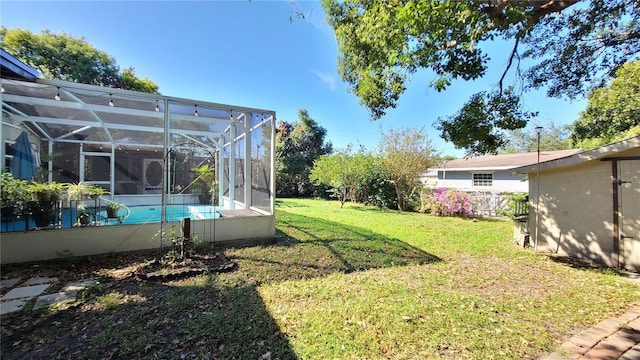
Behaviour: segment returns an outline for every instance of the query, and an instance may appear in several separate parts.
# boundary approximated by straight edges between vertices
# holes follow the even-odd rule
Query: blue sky
[[[497,42],[491,45],[488,53],[494,66],[482,80],[471,82],[456,82],[441,94],[427,86],[432,76],[425,71],[415,74],[397,109],[392,109],[380,120],[373,122],[369,120],[367,109],[360,105],[357,97],[349,92],[337,73],[337,44],[332,30],[327,24],[320,2],[297,0],[295,10],[288,1],[71,1],[0,1],[0,23],[7,28],[23,28],[38,33],[43,29],[85,38],[93,46],[115,57],[121,67],[134,67],[138,77],[147,77],[158,83],[161,94],[213,102],[275,110],[279,120],[296,121],[299,108],[305,108],[318,123],[327,129],[328,138],[338,149],[353,144],[375,149],[381,138],[381,130],[407,128],[424,128],[436,149],[460,157],[464,151],[453,149],[453,145],[442,140],[432,124],[439,117],[454,114],[473,93],[490,89],[498,81],[511,49],[511,44]],[[548,123],[565,124],[573,122],[587,102],[550,99],[541,91],[527,94],[524,100],[526,108],[540,112],[531,126]],[[296,10],[307,14],[304,20],[296,19]]]

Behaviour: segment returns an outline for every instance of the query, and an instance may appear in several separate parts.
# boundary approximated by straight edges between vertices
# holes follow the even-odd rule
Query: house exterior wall
[[[529,229],[532,244],[538,241],[538,249],[550,251],[569,256],[586,259],[612,267],[618,266],[617,261],[614,257],[613,230],[613,209],[612,166],[611,161],[594,160],[587,162],[540,172],[539,218],[536,217],[536,204],[538,200],[538,187],[536,173],[529,173],[529,190],[531,206]],[[623,153],[619,153],[611,156],[640,156],[640,148]],[[630,218],[640,219],[640,214],[624,214]],[[636,262],[630,266],[640,266],[640,259],[628,260]],[[536,234],[536,228],[541,232]]]
[[[528,182],[525,177],[511,174],[511,170],[491,171],[466,171],[438,171],[437,187],[453,188],[465,191],[488,191],[500,193],[505,192],[520,192],[524,193],[528,191]],[[473,187],[473,173],[489,173],[493,174],[493,186],[489,187]]]

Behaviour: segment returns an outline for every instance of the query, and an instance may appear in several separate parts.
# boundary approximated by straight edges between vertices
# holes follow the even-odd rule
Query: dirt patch
[[[522,262],[494,257],[478,257],[464,254],[459,260],[453,263],[455,268],[450,274],[452,281],[459,290],[487,297],[498,296],[502,297],[527,298],[532,300],[541,299],[558,290],[557,285],[563,282],[561,276],[545,271],[535,271],[522,265]],[[548,285],[554,283],[554,288]]]
[[[182,278],[204,273],[212,274],[231,271],[237,268],[237,264],[223,254],[209,249],[203,249],[198,255],[175,267],[168,267],[155,260],[162,257],[160,252],[137,252],[115,255],[2,266],[2,278],[20,278],[24,280],[33,277],[58,277],[60,286],[68,282],[86,278],[99,278],[99,285],[86,291],[78,297],[80,301],[64,308],[24,311],[3,315],[1,323],[1,359],[25,359],[84,358],[88,348],[106,346],[103,353],[106,358],[118,358],[124,354],[109,353],[108,338],[104,344],[88,345],[105,334],[105,327],[119,328],[128,326],[141,329],[150,325],[136,323],[135,318],[141,313],[156,313],[161,314],[171,307],[179,307],[180,296],[167,297],[167,292],[176,291],[175,282]],[[186,358],[197,358],[199,348],[182,334],[174,330],[187,321],[179,316],[175,319],[157,316],[158,324],[151,324],[166,337],[159,343],[149,342],[150,349],[157,347],[164,349],[185,349],[192,354]],[[218,308],[221,297],[216,291],[201,296],[208,302],[195,304],[199,310],[206,311],[211,308]]]

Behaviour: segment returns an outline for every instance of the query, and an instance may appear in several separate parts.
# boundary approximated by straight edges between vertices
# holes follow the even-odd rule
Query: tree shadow
[[[594,272],[603,273],[607,273],[619,275],[624,274],[618,269],[612,268],[605,265],[588,260],[564,255],[559,255],[555,254],[548,257],[552,260],[552,261],[575,269]]]
[[[400,240],[388,237],[363,228],[311,217],[279,211],[278,229],[276,234],[278,241],[266,251],[264,247],[257,247],[225,250],[225,255],[240,262],[240,272],[247,271],[246,278],[251,279],[259,284],[327,276],[334,273],[351,273],[357,271],[390,267],[428,264],[442,261],[439,257],[412,246]]]
[[[301,202],[289,200],[285,198],[279,198],[275,200],[276,207],[283,207],[298,208],[307,207],[309,206],[299,203]]]
[[[13,315],[8,321],[26,321],[28,325],[2,335],[2,359],[44,359],[63,358],[86,359],[135,359],[158,358],[163,359],[202,358],[267,358],[298,359],[295,353],[264,305],[254,286],[223,288],[209,278],[203,284],[179,285],[172,283],[165,284],[139,281],[131,278],[118,281],[102,291],[83,305],[51,313],[45,312]]]
[[[401,241],[375,233],[366,229],[279,211],[282,216],[278,223],[277,241],[276,245],[223,249],[224,255],[238,262],[238,267],[230,273],[212,274],[180,280],[164,282],[145,281],[132,276],[121,279],[103,279],[104,287],[91,292],[91,297],[83,303],[64,310],[36,313],[25,312],[3,317],[2,346],[2,359],[31,359],[65,358],[88,359],[199,358],[298,359],[287,337],[280,329],[260,295],[258,287],[265,284],[327,276],[336,273],[346,274],[373,269],[435,263],[443,260]],[[141,262],[144,256],[123,258],[115,256],[111,263],[102,258],[99,266],[133,267]],[[52,271],[67,267],[84,271],[82,262],[76,260],[70,264],[53,263]],[[5,325],[23,321],[25,326],[17,326],[5,331]]]

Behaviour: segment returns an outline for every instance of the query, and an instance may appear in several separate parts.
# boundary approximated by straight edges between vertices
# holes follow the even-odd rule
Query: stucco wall
[[[540,172],[540,190],[538,247],[542,250],[547,250],[574,257],[588,259],[609,266],[618,266],[614,257],[613,228],[613,209],[612,166],[611,161],[592,160],[584,163]],[[535,244],[536,234],[536,218],[535,213],[537,197],[537,183],[536,172],[529,173],[531,212],[529,219],[529,229],[531,236],[531,243]],[[618,153],[610,156],[640,156],[640,149],[634,149],[629,151]],[[638,219],[640,214],[628,214],[626,216]],[[640,265],[640,259],[635,259],[636,266]]]
[[[166,238],[161,245],[160,229],[160,222],[149,224],[137,224],[79,228],[7,233],[3,233],[0,242],[0,258],[2,264],[53,259],[74,256],[82,256],[160,248],[171,244]],[[235,245],[252,244],[259,240],[273,238],[275,234],[275,217],[271,215],[222,218],[214,220],[204,220],[192,221],[192,233],[201,241],[213,242],[222,246],[229,244]],[[171,228],[172,223],[166,223],[162,229],[167,232]],[[173,223],[178,233],[180,232],[180,223]]]
[[[610,266],[614,265],[611,256],[613,249],[612,237],[613,231],[612,206],[611,162],[593,161],[579,165],[540,173],[539,234],[537,238],[539,249],[552,251],[560,254],[589,259]],[[533,209],[531,213],[535,213],[535,206],[537,199],[537,179],[535,173],[530,173],[530,198]],[[532,242],[536,240],[536,218],[530,216],[530,231]]]

